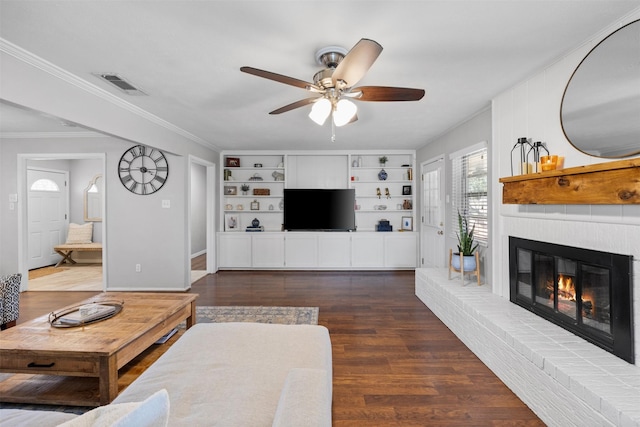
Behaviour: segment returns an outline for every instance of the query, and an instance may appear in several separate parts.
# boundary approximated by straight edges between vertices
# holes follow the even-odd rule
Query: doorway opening
[[[18,154],[18,197],[25,202],[18,204],[18,264],[23,276],[23,290],[36,291],[103,291],[106,287],[106,255],[104,193],[104,179],[97,197],[93,196],[91,217],[87,216],[85,191],[89,188],[88,184],[98,175],[103,176],[105,168],[105,155],[100,153],[90,154],[85,153],[69,154],[47,153],[49,154]],[[66,243],[69,224],[85,225],[90,223],[92,232],[89,239],[102,245],[102,251],[72,254],[72,258],[75,263],[68,262],[62,263],[63,257],[52,248],[57,245]],[[42,191],[48,185],[58,186],[58,191]],[[32,184],[41,179],[35,187],[35,192]]]
[[[215,232],[214,226],[215,222],[215,164],[195,157],[190,156],[190,178],[189,183],[190,191],[189,204],[190,208],[189,221],[190,273],[190,284],[195,282],[208,274],[213,273],[217,270],[216,261]]]

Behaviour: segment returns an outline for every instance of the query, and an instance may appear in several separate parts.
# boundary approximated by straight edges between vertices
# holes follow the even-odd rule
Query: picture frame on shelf
[[[412,193],[412,189],[410,185],[404,185],[402,189],[402,194],[405,195],[411,195]]]
[[[240,167],[240,158],[236,157],[226,157],[225,160],[225,167]]]
[[[237,195],[237,186],[224,186],[224,194],[227,195]]]
[[[402,216],[401,230],[406,231],[413,231],[413,217],[409,216]]]
[[[226,214],[225,217],[225,230],[228,231],[236,231],[240,230],[241,227],[240,222],[240,218],[238,215],[232,214]]]
[[[251,202],[250,207],[251,210],[258,210],[260,209],[260,205],[258,201],[257,200],[253,200],[255,201]]]

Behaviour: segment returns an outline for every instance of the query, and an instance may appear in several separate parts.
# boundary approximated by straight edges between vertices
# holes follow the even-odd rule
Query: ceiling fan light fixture
[[[331,101],[326,98],[322,98],[314,103],[308,116],[318,125],[322,126],[331,113],[332,107]]]
[[[356,104],[346,99],[340,99],[336,104],[335,110],[333,112],[333,118],[335,125],[339,127],[348,124],[353,118],[357,112],[357,108]]]

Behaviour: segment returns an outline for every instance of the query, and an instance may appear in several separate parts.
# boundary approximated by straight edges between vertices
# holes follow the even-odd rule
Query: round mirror
[[[640,20],[636,20],[620,28],[608,36],[592,49],[577,67],[568,83],[563,96],[560,114],[562,127],[566,137],[576,149],[593,156],[611,158],[620,158],[640,154]]]

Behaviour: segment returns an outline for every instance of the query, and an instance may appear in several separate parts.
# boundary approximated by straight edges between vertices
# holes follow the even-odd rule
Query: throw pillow
[[[161,389],[145,400],[141,402],[136,402],[116,404],[111,404],[96,408],[58,426],[59,427],[126,427],[130,426],[143,427],[165,427],[168,425],[169,409],[169,397],[166,389]]]
[[[92,243],[92,239],[93,223],[86,223],[82,225],[71,223],[69,226],[67,239],[66,244],[81,244]]]

